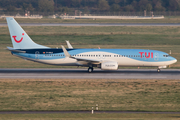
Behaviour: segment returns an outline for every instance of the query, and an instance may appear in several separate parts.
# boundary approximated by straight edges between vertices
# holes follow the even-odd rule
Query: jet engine
[[[118,63],[113,61],[107,61],[109,62],[105,62],[101,63],[101,69],[104,70],[117,70],[118,68]]]

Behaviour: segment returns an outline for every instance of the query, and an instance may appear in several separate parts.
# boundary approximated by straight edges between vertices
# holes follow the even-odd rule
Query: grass
[[[44,110],[89,110],[97,104],[98,104],[100,110],[117,110],[128,111],[126,110],[135,111],[179,111],[180,105],[179,89],[180,90],[179,84],[179,80],[120,80],[96,79],[88,80],[84,79],[80,80],[76,79],[70,80],[72,79],[0,79],[0,111],[15,111]]]
[[[62,26],[54,27],[31,27],[27,26],[29,27],[23,27],[25,30],[35,42],[38,42],[39,44],[50,45],[56,45],[65,44],[65,40],[70,40],[70,42],[74,45],[180,45],[179,38],[180,40],[180,27],[60,27]],[[0,44],[4,45],[5,44],[11,44],[8,29],[7,27],[1,27],[0,32],[0,37],[1,39]]]
[[[62,26],[54,27],[31,27],[27,26],[29,27],[23,27],[25,30],[35,42],[37,42],[41,44],[49,45],[53,45],[65,43],[64,41],[66,40],[70,40],[73,45],[98,45],[96,44],[105,45],[180,45],[179,38],[180,40],[180,27],[60,27]],[[8,29],[7,27],[1,27],[0,32],[0,37],[1,39],[0,44],[11,44]]]
[[[180,118],[180,115],[178,114],[112,114],[102,113],[100,114],[67,114],[0,114],[0,118],[3,120],[9,119],[12,120],[24,120],[24,119],[28,120],[30,119],[37,120],[41,119],[46,120],[53,120],[57,119],[66,120],[90,120],[94,119],[99,120],[132,120],[153,120],[176,120]]]

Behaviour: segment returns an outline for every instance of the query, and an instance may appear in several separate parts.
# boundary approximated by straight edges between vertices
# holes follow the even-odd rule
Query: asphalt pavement
[[[0,78],[8,78],[12,79],[17,78],[30,78],[34,79],[37,78],[48,79],[52,78],[57,79],[180,79],[180,70],[178,69],[162,69],[160,73],[158,73],[156,69],[120,69],[116,71],[105,71],[98,69],[93,69],[95,70],[91,73],[88,73],[87,69],[80,69],[76,68],[78,69],[0,69]]]

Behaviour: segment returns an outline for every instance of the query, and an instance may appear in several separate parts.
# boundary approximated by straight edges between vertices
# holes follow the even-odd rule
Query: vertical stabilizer
[[[16,49],[29,49],[48,48],[48,47],[37,44],[32,40],[22,28],[16,21],[15,19],[11,17],[8,17],[6,18],[10,34],[11,40],[12,40],[13,48]]]

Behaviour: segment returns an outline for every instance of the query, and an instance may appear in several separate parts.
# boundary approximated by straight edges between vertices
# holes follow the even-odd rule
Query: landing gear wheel
[[[157,71],[159,74],[161,70],[159,69],[157,69]]]
[[[88,70],[89,73],[93,72],[93,67],[89,67]]]

